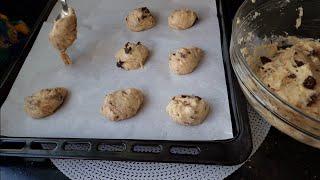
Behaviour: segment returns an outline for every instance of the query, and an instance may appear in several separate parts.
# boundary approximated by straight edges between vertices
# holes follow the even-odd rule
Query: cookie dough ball
[[[149,55],[149,51],[147,47],[143,45],[139,42],[135,44],[136,43],[133,43],[127,42],[124,47],[119,50],[116,54],[115,57],[117,61],[117,64],[116,62],[117,67],[127,70],[133,70],[137,69],[142,68]]]
[[[187,9],[179,9],[173,11],[168,18],[168,23],[171,28],[181,30],[187,29],[191,27],[195,24],[198,19],[197,15],[194,11]]]
[[[26,97],[24,101],[24,109],[27,114],[31,117],[36,119],[41,118],[43,118],[52,114],[62,105],[68,93],[67,89],[60,87],[56,87],[58,88],[43,89],[35,93],[31,96]]]
[[[174,73],[179,75],[183,75],[188,74],[194,71],[194,70],[198,65],[203,56],[203,52],[200,48],[194,47],[190,47],[192,48],[181,48],[177,50],[169,55],[169,64],[170,70]]]
[[[118,121],[130,118],[134,116],[138,111],[143,102],[144,99],[142,91],[139,90],[134,88],[128,88],[130,89],[120,90],[116,91],[109,94],[105,97],[103,104],[101,108],[101,114],[107,118],[113,121]]]
[[[135,9],[128,14],[125,20],[126,20],[126,24],[128,28],[132,31],[137,32],[149,29],[155,26],[156,22],[155,18],[153,16],[149,10],[145,7],[143,7]]]
[[[197,125],[202,123],[205,119],[206,118],[209,111],[209,106],[207,102],[201,98],[197,96],[181,95],[172,98],[172,99],[169,103],[166,108],[166,110],[169,115],[176,123],[184,125]]]

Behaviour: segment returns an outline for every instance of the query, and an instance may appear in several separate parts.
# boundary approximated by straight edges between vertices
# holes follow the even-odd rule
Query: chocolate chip
[[[126,91],[121,91],[122,94],[127,95],[128,95]]]
[[[320,50],[313,50],[307,55],[310,56],[320,56]]]
[[[137,41],[137,45],[141,45],[141,44],[140,40],[138,43]]]
[[[289,48],[290,48],[294,45],[287,44],[283,44],[277,47],[279,51],[280,50],[283,50]]]
[[[117,67],[122,68],[124,67],[122,65],[125,63],[122,61],[118,61],[116,64]]]
[[[52,89],[45,89],[41,91],[45,92],[44,93],[48,94],[52,92],[54,90]]]
[[[263,56],[261,57],[260,58],[260,59],[262,63],[263,64],[265,64],[271,62],[273,61],[267,57]]]
[[[296,75],[295,74],[291,74],[287,77],[292,79],[296,78]]]
[[[297,66],[300,67],[304,65],[306,63],[302,62],[304,61],[294,60]]]
[[[148,17],[147,15],[142,15],[141,18],[144,19]]]
[[[304,80],[303,85],[304,87],[308,89],[314,89],[314,88],[316,85],[316,79],[314,77],[310,76],[309,76]]]
[[[308,57],[309,56],[310,56],[313,55],[311,56],[316,56],[316,51],[315,50],[309,51]]]
[[[199,100],[203,99],[202,98],[198,96],[194,96]]]
[[[186,98],[188,96],[186,95],[181,95],[181,98]]]
[[[192,53],[188,50],[187,53],[190,54]]]
[[[177,54],[173,53],[172,55],[175,56]]]
[[[314,56],[313,52],[314,53],[313,49],[312,51],[307,51],[307,55],[308,57],[313,56]]]
[[[150,13],[150,12],[147,7],[142,7],[141,10],[145,13]]]
[[[318,95],[316,94],[312,94],[314,95],[311,95],[307,104],[307,106],[310,106],[315,103],[318,97]]]
[[[320,50],[319,49],[317,50],[313,50],[313,54],[311,55],[316,56],[320,56]]]
[[[175,97],[173,97],[172,100],[175,100]]]
[[[128,21],[128,18],[126,16],[125,20]]]
[[[124,49],[126,54],[129,54],[131,52],[132,48],[130,47],[127,48],[126,46]]]
[[[180,55],[182,58],[186,58],[186,54],[182,53],[180,53]]]
[[[259,67],[263,70],[264,70],[264,67]]]
[[[128,41],[125,45],[126,49],[129,45],[129,42]]]
[[[58,101],[62,101],[63,100],[63,96],[60,94],[55,94],[50,96],[49,95],[48,99],[54,99]]]

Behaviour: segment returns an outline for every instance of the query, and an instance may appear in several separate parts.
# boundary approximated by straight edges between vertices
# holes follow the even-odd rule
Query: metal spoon
[[[68,0],[60,0],[61,6],[62,4],[62,9],[60,14],[56,17],[56,21],[62,18],[63,18],[68,15],[68,5],[66,1]]]

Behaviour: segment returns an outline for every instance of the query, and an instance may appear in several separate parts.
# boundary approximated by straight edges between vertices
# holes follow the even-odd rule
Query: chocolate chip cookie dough
[[[194,70],[198,65],[204,53],[203,52],[200,48],[195,47],[191,47],[189,48],[181,48],[176,50],[169,55],[169,64],[170,70],[174,73],[178,75],[183,75],[188,74],[194,71]]]
[[[123,69],[128,70],[133,70],[137,69],[142,68],[149,55],[149,51],[147,47],[141,44],[143,43],[140,43],[142,42],[134,43],[127,42],[124,47],[119,50],[116,54],[115,57],[117,61],[116,66]]]
[[[144,99],[142,91],[139,90],[134,88],[128,88],[130,89],[120,90],[116,91],[109,94],[105,97],[103,104],[101,108],[101,114],[110,120],[114,121],[118,121],[126,119],[135,116],[143,102]]]
[[[272,43],[263,45],[255,48],[252,54],[248,56],[248,64],[264,84],[270,89],[290,104],[300,109],[306,113],[316,117],[320,117],[320,42],[312,39],[304,39],[290,36],[286,38],[280,38],[280,40]]]
[[[156,25],[156,21],[154,17],[151,13],[147,7],[143,7],[135,9],[128,14],[125,19],[127,27],[132,31],[137,32],[149,29],[155,26]]]
[[[175,10],[169,15],[168,20],[168,24],[170,28],[181,30],[187,29],[191,27],[195,24],[198,19],[198,18],[197,14],[193,11],[189,9],[178,9],[176,10]]]
[[[177,123],[183,125],[197,125],[202,123],[205,119],[206,118],[209,111],[209,106],[207,102],[200,97],[198,96],[184,95],[180,95],[172,98],[172,99],[169,103],[166,108],[166,110],[170,117]]]
[[[43,89],[25,98],[24,105],[24,109],[27,114],[31,117],[35,119],[43,118],[52,114],[61,106],[68,93],[67,89],[60,87],[55,88]]]

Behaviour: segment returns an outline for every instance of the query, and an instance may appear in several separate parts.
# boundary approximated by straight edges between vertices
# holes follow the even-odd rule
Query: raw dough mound
[[[113,121],[118,121],[122,120],[127,119],[134,116],[138,111],[143,102],[144,99],[142,91],[139,90],[134,88],[128,88],[130,89],[120,90],[116,91],[109,94],[105,97],[104,102],[101,108],[101,114],[107,118]]]
[[[181,30],[187,29],[191,27],[195,24],[198,19],[197,15],[194,11],[187,9],[179,9],[173,11],[168,18],[168,23],[171,28]]]
[[[181,48],[177,50],[169,55],[169,66],[171,71],[176,74],[181,75],[188,74],[194,71],[194,70],[198,65],[200,61],[203,56],[203,52],[200,48],[194,47],[190,47],[192,48]]]
[[[201,98],[197,96],[181,95],[172,98],[172,99],[167,106],[166,109],[167,112],[172,119],[179,124],[186,125],[197,125],[202,123],[205,119],[206,118],[209,111],[209,106],[207,102]]]
[[[115,57],[117,61],[117,67],[127,70],[132,70],[142,68],[149,55],[149,51],[147,47],[143,45],[139,42],[135,44],[136,43],[133,43],[127,42],[124,47],[119,50],[116,54]]]
[[[52,114],[61,106],[68,93],[67,89],[60,87],[56,87],[58,88],[43,89],[38,92],[35,93],[31,96],[26,97],[24,103],[24,109],[27,114],[33,118],[37,119],[39,118],[43,118]]]
[[[127,27],[132,31],[136,32],[141,31],[152,28],[156,24],[156,20],[155,19],[149,10],[145,7],[143,7],[135,9],[128,14],[125,20],[126,20]]]

